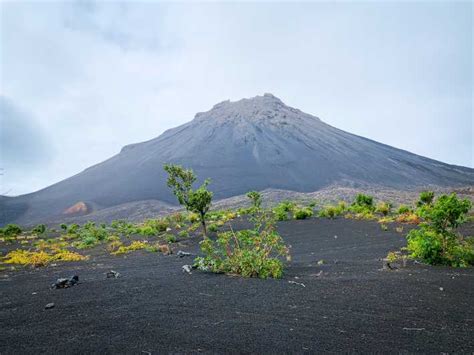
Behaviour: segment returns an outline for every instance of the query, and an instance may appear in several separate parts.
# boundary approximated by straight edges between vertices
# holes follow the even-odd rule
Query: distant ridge
[[[166,187],[166,177],[162,167],[164,163],[176,163],[193,168],[201,179],[209,177],[213,180],[210,186],[218,199],[240,195],[249,190],[263,190],[269,188],[302,192],[312,192],[333,184],[352,187],[377,185],[393,189],[407,190],[429,185],[444,187],[474,186],[474,169],[446,164],[345,132],[326,124],[318,118],[286,105],[278,98],[269,94],[235,102],[225,101],[217,104],[209,111],[196,114],[193,120],[181,126],[168,130],[157,138],[144,142],[125,146],[119,154],[76,175],[35,193],[12,198],[0,198],[0,224],[12,222],[26,223],[59,216],[68,208],[81,202],[95,211],[125,203],[146,200],[158,200],[170,204],[177,203]]]

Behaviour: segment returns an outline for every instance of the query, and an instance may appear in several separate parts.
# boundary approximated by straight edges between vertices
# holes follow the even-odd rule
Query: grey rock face
[[[269,188],[306,192],[315,191],[331,184],[345,184],[349,186],[376,185],[399,189],[404,189],[427,185],[448,186],[474,185],[474,169],[450,165],[426,158],[339,130],[323,122],[318,118],[287,106],[279,99],[269,93],[265,95],[233,102],[227,101],[217,104],[209,111],[197,114],[192,121],[167,131],[155,139],[141,143],[125,146],[119,154],[74,176],[40,191],[15,198],[0,199],[1,214],[0,223],[19,221],[25,223],[60,215],[64,210],[82,200],[96,210],[129,202],[144,200],[158,200],[173,204],[177,204],[166,185],[166,176],[162,167],[164,163],[177,163],[194,169],[200,179],[211,178],[212,182],[210,186],[218,199],[242,194],[250,190],[261,190]]]

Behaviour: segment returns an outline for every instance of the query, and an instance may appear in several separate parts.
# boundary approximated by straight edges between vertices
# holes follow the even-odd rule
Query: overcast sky
[[[2,176],[0,194],[17,195],[34,191],[66,178],[119,152],[122,146],[156,137],[167,129],[191,120],[196,112],[209,110],[215,103],[228,99],[234,100],[270,92],[288,104],[319,117],[324,121],[341,129],[448,163],[473,167],[473,117],[472,2],[442,2],[362,3],[356,2],[318,3],[195,3],[181,4],[142,2],[6,2],[1,3],[0,64],[0,123]]]

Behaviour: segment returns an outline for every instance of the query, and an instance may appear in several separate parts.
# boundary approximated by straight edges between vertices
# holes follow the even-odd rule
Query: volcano
[[[233,102],[225,101],[216,105],[209,111],[196,114],[192,121],[167,131],[155,139],[126,146],[115,156],[76,175],[37,192],[16,197],[1,197],[0,202],[1,212],[0,223],[37,221],[63,215],[71,206],[80,205],[83,213],[131,202],[146,200],[158,200],[165,204],[177,204],[166,185],[166,175],[163,169],[164,163],[175,163],[194,169],[200,179],[211,178],[210,188],[217,199],[239,195],[251,190],[263,190],[269,188],[303,192],[311,192],[333,184],[345,185],[354,187],[372,185],[398,189],[409,189],[431,185],[446,187],[474,185],[474,169],[446,164],[364,138],[330,126],[314,116],[288,106],[271,94]]]

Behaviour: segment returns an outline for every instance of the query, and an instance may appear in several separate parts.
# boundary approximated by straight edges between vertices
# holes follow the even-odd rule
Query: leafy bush
[[[214,223],[212,224],[210,224],[208,228],[209,231],[212,232],[217,232],[218,230],[218,225]]]
[[[359,206],[369,208],[373,208],[374,203],[373,201],[373,197],[368,195],[362,194],[358,194],[355,199],[352,205],[355,206]]]
[[[177,240],[176,236],[172,234],[165,234],[165,239],[168,243],[172,244],[170,243],[175,243]]]
[[[456,234],[455,230],[464,220],[472,205],[470,201],[466,199],[462,200],[458,199],[455,193],[450,195],[443,195],[439,197],[428,211],[426,217],[427,221],[419,230],[411,230],[407,236],[408,243],[407,247],[411,257],[421,259],[430,264],[440,264],[458,267],[466,267],[474,264],[474,245],[470,238],[464,238]]]
[[[320,217],[329,218],[334,218],[343,214],[347,209],[346,203],[344,201],[340,201],[337,206],[327,206],[322,209],[318,212],[318,216]]]
[[[430,205],[433,203],[435,194],[434,193],[433,191],[422,191],[419,196],[419,199],[417,203],[417,206],[420,207],[424,205]]]
[[[392,206],[390,203],[385,202],[381,202],[377,204],[376,208],[376,212],[381,214],[384,216],[388,216],[386,215],[390,214]]]
[[[181,238],[188,238],[189,236],[189,235],[188,231],[184,230],[183,230],[179,232],[178,235]]]
[[[8,224],[8,225],[2,228],[0,228],[0,235],[4,235],[3,236],[12,238],[17,236],[22,233],[22,230],[18,225],[14,224]]]
[[[304,208],[296,209],[294,212],[294,218],[298,220],[300,220],[308,218],[312,216],[313,214],[313,213],[312,209],[306,207]]]
[[[289,249],[285,246],[281,237],[275,230],[273,217],[262,211],[258,211],[252,218],[254,225],[254,229],[234,232],[233,230],[221,233],[219,233],[216,241],[206,238],[201,242],[200,248],[206,256],[195,258],[195,266],[199,269],[219,273],[226,273],[237,274],[245,277],[274,278],[280,278],[283,273],[283,263],[279,257],[286,257],[289,261]]]
[[[289,201],[284,201],[280,203],[273,209],[273,213],[277,221],[284,221],[289,219],[288,217],[288,213],[292,211],[295,207],[295,204]]]
[[[37,234],[41,234],[45,233],[46,229],[46,226],[44,224],[40,224],[36,226],[32,231],[33,233]]]
[[[412,211],[407,205],[402,205],[404,204],[400,205],[397,211],[398,214],[404,214],[408,213]]]

